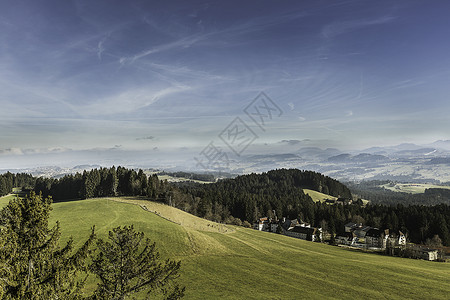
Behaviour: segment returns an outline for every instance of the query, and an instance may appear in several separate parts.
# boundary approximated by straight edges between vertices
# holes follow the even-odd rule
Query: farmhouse
[[[325,202],[327,204],[331,204],[332,205],[336,204],[336,200],[334,199],[326,199]]]
[[[345,205],[349,205],[353,203],[353,200],[349,198],[343,198],[341,197],[337,199],[336,203],[338,204]]]
[[[322,232],[321,228],[306,227],[299,225],[295,225],[297,226],[292,227],[287,230],[284,231],[285,235],[305,240],[312,241],[321,241],[322,239]]]
[[[396,247],[401,246],[405,246],[406,244],[406,236],[401,231],[397,231],[399,232],[397,233],[392,232],[389,236],[389,244],[394,246]]]
[[[265,217],[257,220],[253,225],[253,229],[261,231],[276,232],[279,225],[279,221],[277,219],[273,219]]]
[[[408,245],[407,250],[408,254],[410,257],[422,259],[431,261],[438,260],[439,257],[438,250],[420,246],[418,245]]]
[[[270,232],[276,233],[278,229],[278,227],[281,225],[277,222],[275,221],[271,221],[273,222],[270,222]]]
[[[311,227],[310,225],[302,222],[297,219],[290,220],[290,219],[285,218],[284,217],[280,223],[283,230],[286,231],[296,226]]]
[[[311,227],[311,225],[307,223],[302,222],[297,219],[291,220],[284,218],[282,220],[265,218],[260,218],[253,224],[253,228],[260,231],[277,232],[283,233],[283,234],[288,236],[311,241],[322,241],[322,228],[317,228]]]
[[[369,226],[364,226],[361,224],[353,231],[358,238],[358,239],[365,238],[369,230],[373,228]]]
[[[336,242],[337,244],[353,246],[356,243],[357,239],[356,235],[352,232],[345,232],[344,234],[336,236]]]
[[[366,244],[369,247],[384,249],[386,248],[387,239],[389,238],[389,229],[384,230],[384,231],[377,228],[372,228],[367,231],[367,232],[365,236]]]
[[[262,218],[261,218],[258,220],[253,224],[253,228],[256,230],[263,231],[269,231],[270,225],[269,226],[270,222],[269,219],[266,217]]]
[[[348,223],[344,225],[345,231],[346,232],[352,232],[357,228],[358,228],[359,225],[355,223],[351,222],[349,223]]]

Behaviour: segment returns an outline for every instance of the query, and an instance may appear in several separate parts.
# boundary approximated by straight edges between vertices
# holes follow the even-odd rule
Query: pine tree
[[[140,184],[138,192],[139,195],[144,196],[147,194],[148,181],[147,176],[144,172],[140,169],[137,176]]]
[[[89,253],[89,248],[95,237],[93,228],[90,237],[80,249],[72,255],[73,241],[69,240],[63,248],[59,248],[60,228],[59,223],[49,230],[48,221],[51,208],[51,198],[45,198],[32,192],[27,198],[17,198],[13,200],[1,211],[0,220],[2,227],[2,233],[0,237],[0,243],[5,247],[0,247],[1,270],[0,274],[3,297],[9,299],[55,299],[59,298],[72,299],[79,297],[84,281],[78,281],[80,271],[85,270],[84,263]]]
[[[98,299],[124,299],[128,296],[141,291],[146,291],[149,295],[159,288],[168,299],[180,299],[184,294],[184,288],[181,289],[175,284],[171,290],[168,288],[175,278],[177,278],[180,267],[180,262],[166,260],[164,263],[160,262],[160,257],[155,247],[155,243],[151,243],[148,238],[144,240],[144,233],[135,231],[133,226],[116,227],[110,232],[107,241],[100,239],[97,241],[98,253],[90,266],[90,270],[99,277],[100,282],[94,296]]]

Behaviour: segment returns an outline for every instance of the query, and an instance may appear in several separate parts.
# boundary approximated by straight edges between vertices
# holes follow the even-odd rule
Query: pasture
[[[181,283],[187,287],[186,299],[294,299],[305,298],[320,299],[327,298],[414,299],[447,299],[450,292],[450,264],[398,258],[351,251],[327,245],[305,241],[271,233],[261,232],[246,228],[226,226],[203,220],[170,207],[140,199],[124,198],[108,199],[104,198],[60,203],[55,203],[51,218],[53,225],[56,220],[61,221],[62,239],[65,240],[71,235],[80,243],[87,237],[91,226],[95,224],[98,235],[104,237],[109,230],[120,225],[134,225],[137,230],[145,232],[146,236],[155,241],[163,257],[177,259],[182,261]],[[87,289],[92,289],[96,283],[91,280]],[[144,204],[148,209],[141,208]]]
[[[426,189],[434,188],[439,189],[450,189],[450,186],[439,185],[429,184],[404,183],[403,183],[397,183],[393,184],[386,184],[379,186],[389,190],[396,192],[401,192],[415,194],[419,194],[424,193]]]
[[[163,258],[169,258],[183,261],[179,282],[187,287],[185,299],[297,299],[301,298],[312,299],[332,298],[337,299],[447,299],[450,294],[450,264],[399,258],[353,251],[327,245],[300,240],[276,234],[211,222],[191,215],[172,207],[138,198],[126,197],[122,198],[104,198],[54,203],[49,226],[55,225],[56,220],[60,220],[62,233],[61,242],[66,241],[71,235],[78,247],[89,236],[91,226],[95,225],[98,237],[106,237],[107,232],[117,226],[134,225],[135,229],[145,232],[146,236],[157,243],[157,247]],[[92,291],[96,284],[93,277],[87,281],[86,293]],[[0,205],[4,205],[12,196],[0,198]]]
[[[310,196],[314,202],[323,202],[328,199],[333,200],[337,200],[338,198],[333,196],[318,192],[319,191],[316,191],[308,189],[303,189],[304,194],[306,194]]]

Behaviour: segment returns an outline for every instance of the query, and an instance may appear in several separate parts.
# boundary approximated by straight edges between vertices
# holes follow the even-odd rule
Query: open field
[[[319,191],[316,191],[308,189],[303,189],[303,192],[311,197],[314,202],[323,202],[328,199],[333,200],[337,200],[338,198],[333,196],[318,192]]]
[[[90,227],[95,224],[99,235],[103,236],[114,226],[133,224],[137,230],[144,231],[148,237],[157,242],[158,248],[163,256],[183,260],[181,283],[187,286],[186,299],[254,299],[261,298],[276,299],[309,298],[409,298],[446,299],[450,293],[450,264],[398,258],[355,252],[331,246],[299,240],[275,234],[260,232],[250,229],[234,227],[234,232],[222,233],[215,230],[205,231],[179,225],[145,210],[138,205],[103,199],[86,200],[54,204],[51,221],[60,220],[64,240],[71,234],[77,241],[88,237]],[[198,222],[198,218],[179,212],[172,212],[171,217],[179,216],[179,223],[186,224]],[[162,208],[159,204],[147,203],[149,210],[155,209],[161,214],[170,214],[171,207]],[[115,200],[132,201],[130,198]],[[137,200],[141,206],[142,200]]]
[[[389,184],[381,185],[380,187],[396,192],[402,192],[406,193],[417,194],[424,193],[426,189],[434,188],[445,189],[450,189],[450,186],[445,186],[429,184],[420,184],[412,183],[410,184],[398,183],[396,184]]]

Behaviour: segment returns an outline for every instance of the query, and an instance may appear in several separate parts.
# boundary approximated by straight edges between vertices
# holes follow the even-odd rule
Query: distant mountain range
[[[236,156],[231,156],[225,168],[212,168],[206,170],[197,164],[189,152],[183,157],[174,157],[168,152],[160,159],[151,152],[143,151],[110,150],[106,153],[114,156],[101,155],[104,152],[84,152],[80,164],[74,167],[62,167],[64,166],[14,169],[2,169],[0,173],[5,171],[30,173],[36,176],[56,177],[66,174],[70,174],[104,166],[120,165],[132,168],[156,169],[170,171],[184,171],[202,173],[211,173],[218,177],[224,173],[240,174],[257,173],[279,168],[295,168],[316,171],[340,180],[356,181],[377,179],[378,180],[394,180],[406,182],[450,182],[450,140],[440,140],[430,144],[422,145],[407,143],[385,147],[374,147],[361,150],[352,150],[342,151],[336,148],[323,148],[311,146],[311,141],[304,141],[291,140],[279,142],[275,148],[261,148],[260,152],[255,151],[251,154]],[[55,155],[55,164],[59,165],[69,153],[65,152],[46,154],[47,156]],[[131,163],[122,158],[126,152],[131,159],[141,163]],[[23,154],[24,159],[32,159]],[[94,164],[84,163],[92,160]],[[74,161],[79,156],[73,156]]]
[[[450,182],[450,140],[441,141],[425,145],[420,145],[409,143],[405,143],[394,146],[384,147],[373,147],[368,149],[348,151],[344,152],[335,148],[301,147],[291,153],[245,156],[236,162],[243,173],[261,172],[276,168],[294,168],[313,170],[341,180],[369,180],[373,179],[382,180],[395,180],[409,182]]]

